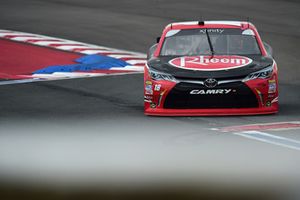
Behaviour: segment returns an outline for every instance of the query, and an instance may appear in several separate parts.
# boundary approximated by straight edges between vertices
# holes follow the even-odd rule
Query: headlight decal
[[[266,79],[271,77],[273,73],[274,69],[274,64],[276,63],[273,63],[272,66],[270,66],[261,70],[258,71],[250,74],[245,78],[244,77],[243,82],[260,78],[261,79]]]
[[[150,68],[146,62],[146,68],[148,72],[148,75],[152,78],[150,79],[157,80],[165,80],[175,82],[179,82],[171,75],[166,73],[160,72]]]
[[[164,80],[176,82],[176,80],[172,75],[160,72],[150,69],[149,68],[149,73],[152,79],[155,80]]]
[[[148,73],[151,78],[151,79],[156,80],[165,80],[169,81],[176,82],[178,81],[171,75],[166,73],[161,72],[151,69],[150,69],[148,65],[146,65],[148,72]]]

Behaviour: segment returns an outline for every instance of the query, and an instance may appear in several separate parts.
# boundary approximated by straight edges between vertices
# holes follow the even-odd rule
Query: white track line
[[[251,131],[260,131],[264,130],[277,131],[287,130],[300,129],[300,127],[298,126],[292,126],[294,125],[300,125],[300,121],[283,121],[285,122],[280,122],[262,123],[251,124],[232,126],[220,128],[213,128],[210,130],[214,130],[224,132],[232,132]],[[287,127],[283,126],[286,124],[290,124],[291,126]],[[252,129],[247,129],[249,127]]]
[[[90,54],[88,55],[92,54],[96,54],[101,53],[99,54],[104,53],[114,53],[114,51],[108,50],[102,50],[98,49],[100,50],[85,50],[77,51],[84,54]],[[78,48],[78,46],[74,48],[72,49]],[[116,51],[115,53],[117,53]]]
[[[235,133],[233,134],[237,135],[251,139],[256,140],[267,143],[285,147],[288,148],[296,150],[300,150],[300,141],[295,140],[283,137],[277,136],[270,134],[258,131],[244,131],[239,133]]]
[[[88,48],[84,46],[72,45],[64,45],[62,46],[58,46],[54,48],[68,51],[73,51],[73,49],[80,48],[85,48],[83,47]]]
[[[16,37],[12,40],[21,41],[35,40],[39,39],[39,38],[31,36],[19,36],[21,37]]]
[[[129,55],[125,54],[121,55],[117,54],[112,54],[108,56],[119,59],[126,58],[146,58],[146,56],[134,55]]]
[[[0,81],[0,85],[8,85],[15,84],[28,83],[33,82],[42,81],[41,79],[37,79],[33,78],[34,79],[28,79],[12,80],[4,81]]]
[[[112,76],[129,75],[140,74],[140,72],[131,72],[129,73],[125,71],[124,72],[107,74],[100,74],[100,73],[96,75],[92,75],[86,76],[88,75],[83,76],[79,75],[80,76],[72,76],[72,77],[68,75],[69,76],[61,76],[57,75],[49,77],[46,79],[42,77],[43,78],[38,78],[38,75],[37,78],[29,79],[14,80],[6,81],[0,81],[0,85],[4,85],[19,84],[23,83],[40,82],[50,81],[59,80],[73,79],[80,78],[92,77],[101,76]],[[59,72],[54,72],[57,73],[61,73]]]
[[[140,72],[140,73],[144,71],[145,70],[141,67],[133,66],[126,66],[124,67],[113,67],[109,69],[112,70],[120,70],[129,71],[133,71]]]
[[[125,54],[132,54],[141,56],[143,59],[145,56],[145,54],[138,52],[131,51],[120,49],[110,48],[108,47],[91,44],[75,41],[59,38],[41,35],[22,32],[17,31],[5,30],[1,29],[3,30],[0,30],[0,37],[11,36],[16,36],[20,35],[20,37],[30,37],[28,36],[33,37],[33,39],[49,40],[49,39],[62,41],[62,42],[70,44],[81,44],[85,46],[85,47],[94,48],[98,48],[110,50],[116,52],[121,52]],[[8,38],[6,39],[13,40],[17,40],[14,38],[19,38],[17,37],[13,38]],[[42,41],[41,46],[43,46],[46,44],[43,42]],[[34,42],[34,44],[40,45],[39,44],[39,42]],[[24,40],[25,43],[27,41],[26,38]],[[56,42],[52,41],[54,42],[52,43],[58,43]]]
[[[79,45],[76,47],[80,47],[80,45],[84,45],[78,42],[62,41],[38,41],[40,42],[36,42],[33,44],[44,46],[59,45]]]
[[[132,59],[134,60],[127,60],[126,62],[133,65],[136,64],[144,64],[148,61],[144,60],[136,60]]]

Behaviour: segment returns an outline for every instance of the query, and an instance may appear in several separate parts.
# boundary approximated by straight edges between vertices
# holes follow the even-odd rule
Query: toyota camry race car
[[[278,112],[278,88],[277,67],[276,63],[272,57],[272,48],[267,44],[262,41],[254,25],[250,22],[230,21],[196,21],[194,22],[182,22],[169,24],[164,30],[161,37],[157,39],[157,43],[150,48],[145,68],[144,81],[144,110],[146,115],[185,116],[220,115],[240,115],[269,114]]]

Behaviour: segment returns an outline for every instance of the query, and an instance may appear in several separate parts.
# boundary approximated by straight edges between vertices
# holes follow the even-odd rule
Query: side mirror
[[[154,53],[156,49],[158,44],[155,44],[151,46],[147,54],[147,60],[151,59],[152,58]]]
[[[263,42],[265,48],[269,56],[273,57],[273,50],[271,46],[265,42]]]
[[[156,43],[160,43],[159,42],[161,38],[162,37],[157,37],[156,39]]]

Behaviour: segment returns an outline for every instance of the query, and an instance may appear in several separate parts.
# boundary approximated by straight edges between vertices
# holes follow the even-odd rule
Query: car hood
[[[168,56],[163,56],[155,58],[150,59],[147,63],[149,68],[172,75],[176,78],[209,78],[207,77],[216,78],[231,78],[244,77],[251,73],[272,65],[274,61],[271,57],[257,56],[252,55],[242,56],[236,55],[224,56],[220,56],[217,55],[213,56],[184,56],[180,57]]]

